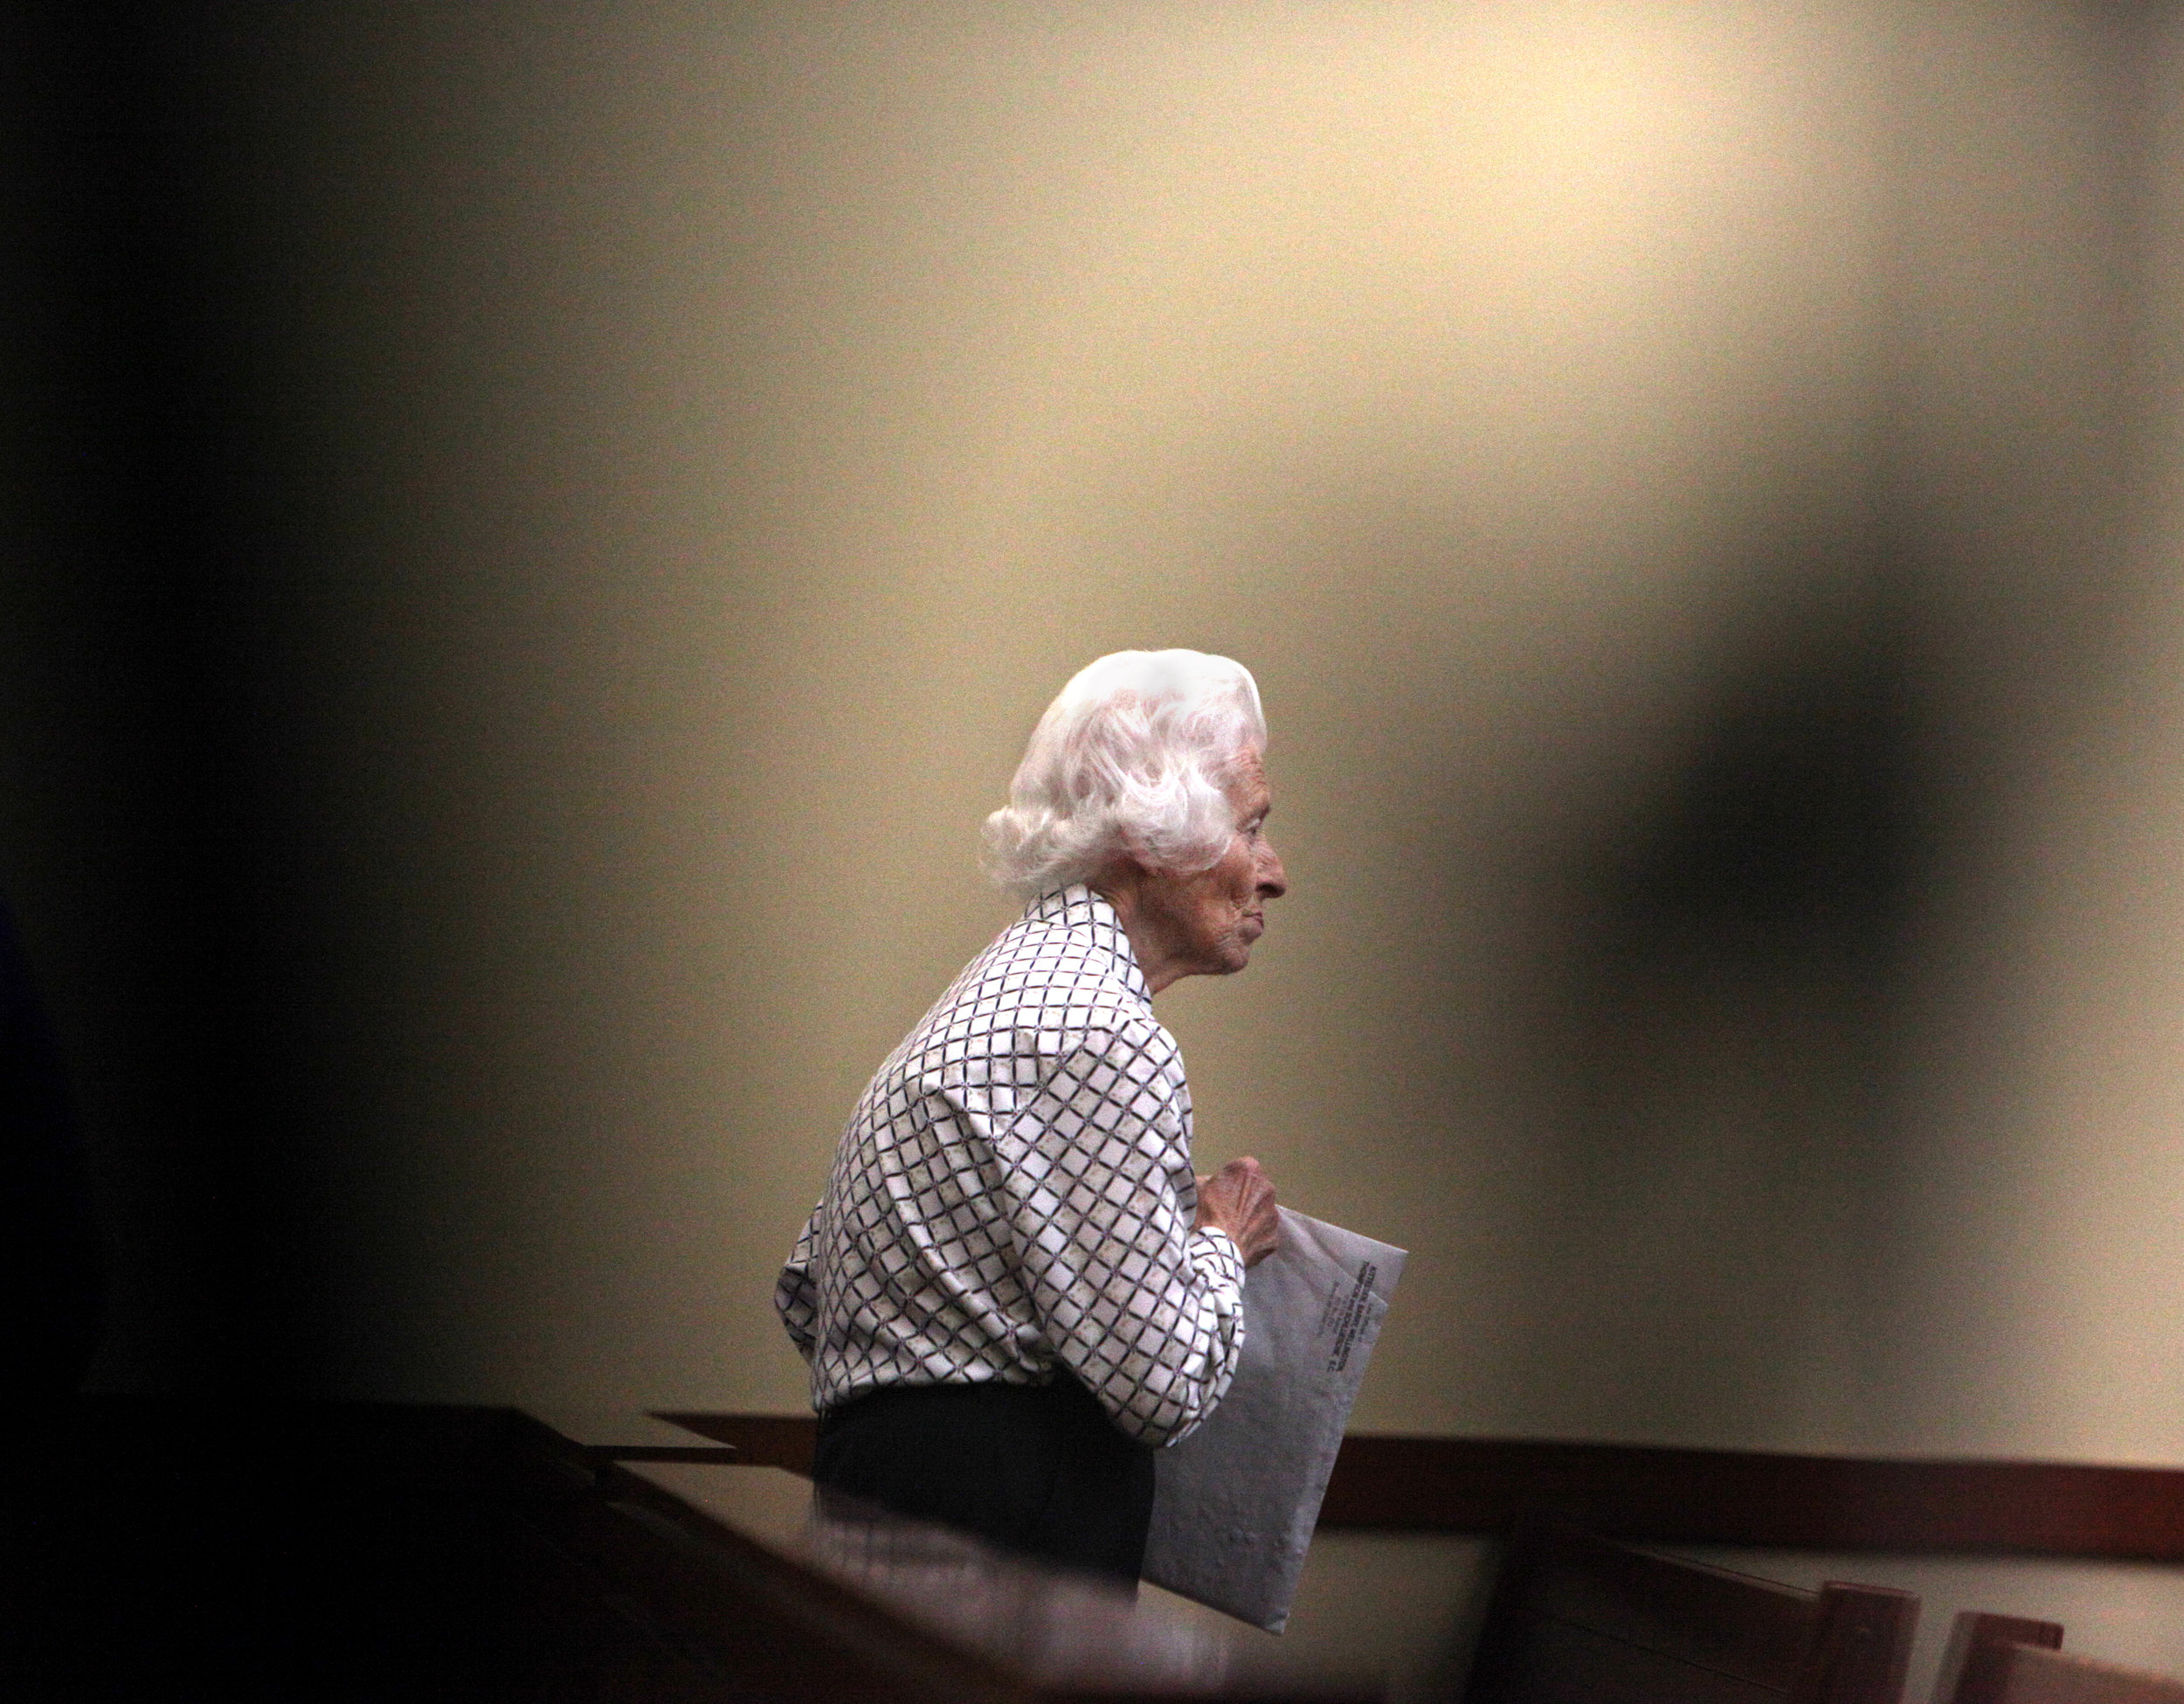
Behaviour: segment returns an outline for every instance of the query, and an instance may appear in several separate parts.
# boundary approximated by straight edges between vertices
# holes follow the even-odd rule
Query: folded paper
[[[1248,1273],[1243,1304],[1245,1341],[1231,1388],[1209,1420],[1158,1458],[1158,1487],[1143,1578],[1274,1632],[1285,1625],[1326,1486],[1355,1398],[1406,1252],[1282,1208],[1280,1246]]]

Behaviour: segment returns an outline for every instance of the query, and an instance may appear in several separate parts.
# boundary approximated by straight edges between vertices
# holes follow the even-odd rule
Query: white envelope
[[[1247,1274],[1243,1306],[1245,1341],[1233,1384],[1213,1416],[1182,1442],[1158,1453],[1157,1493],[1142,1577],[1273,1632],[1283,1628],[1348,1417],[1406,1252],[1282,1208],[1280,1246]]]

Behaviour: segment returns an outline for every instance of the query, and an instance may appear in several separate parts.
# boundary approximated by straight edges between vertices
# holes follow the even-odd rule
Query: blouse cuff
[[[1245,1274],[1244,1262],[1238,1246],[1226,1232],[1212,1225],[1195,1228],[1191,1236],[1191,1251],[1193,1266],[1207,1282],[1218,1310],[1226,1313],[1240,1309]]]

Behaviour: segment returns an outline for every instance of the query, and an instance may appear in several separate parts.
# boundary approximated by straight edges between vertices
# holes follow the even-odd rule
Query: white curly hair
[[[1011,787],[1009,805],[989,816],[984,829],[985,869],[996,884],[1027,899],[1091,877],[1118,855],[1129,855],[1151,868],[1188,873],[1210,868],[1227,849],[1236,823],[1224,785],[1241,758],[1265,748],[1266,728],[1256,684],[1248,668],[1229,659],[1185,649],[1118,652],[1093,662],[1073,677],[1038,721]]]

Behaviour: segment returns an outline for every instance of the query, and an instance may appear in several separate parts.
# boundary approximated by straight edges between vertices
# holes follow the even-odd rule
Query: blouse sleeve
[[[805,1360],[810,1362],[814,1353],[819,1302],[818,1288],[810,1271],[813,1245],[813,1228],[820,1210],[817,1208],[797,1240],[790,1257],[779,1272],[775,1290],[775,1305],[788,1334]]]
[[[1151,1444],[1169,1444],[1186,1436],[1213,1411],[1231,1382],[1243,1340],[1241,1257],[1228,1236],[1216,1230],[1192,1230],[1197,1191],[1190,1164],[1188,1105],[1172,1042],[1156,1024],[1086,1032],[1064,1049],[995,1140],[1006,1216],[1029,1298],[1054,1354],[1096,1396],[1121,1429]]]

